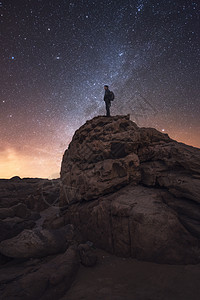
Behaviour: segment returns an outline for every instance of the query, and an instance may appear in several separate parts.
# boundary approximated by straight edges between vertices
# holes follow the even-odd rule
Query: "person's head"
[[[108,85],[104,85],[104,89],[107,90],[109,89],[109,86]]]

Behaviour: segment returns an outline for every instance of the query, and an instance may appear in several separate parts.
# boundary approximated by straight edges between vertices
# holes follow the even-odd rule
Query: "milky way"
[[[87,120],[99,115],[105,115],[104,91],[103,85],[108,84],[116,97],[111,107],[111,115],[122,114],[130,114],[132,120],[140,126],[151,127],[168,133],[170,137],[193,146],[200,147],[200,124],[199,120],[200,108],[200,64],[199,5],[198,1],[171,1],[165,0],[139,1],[107,1],[21,0],[2,0],[0,4],[1,16],[1,80],[0,141],[0,177],[5,178],[17,175],[24,177],[58,177],[62,156],[76,130]]]

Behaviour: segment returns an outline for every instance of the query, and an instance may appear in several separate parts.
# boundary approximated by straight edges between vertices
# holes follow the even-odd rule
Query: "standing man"
[[[111,102],[114,98],[114,96],[113,91],[112,93],[109,89],[109,86],[108,85],[104,85],[105,95],[104,94],[104,99],[106,106],[106,116],[109,117],[110,117],[110,110]]]

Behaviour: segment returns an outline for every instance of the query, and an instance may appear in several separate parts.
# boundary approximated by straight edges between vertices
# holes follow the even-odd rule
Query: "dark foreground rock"
[[[57,202],[58,202],[59,192],[59,179],[52,179],[52,180],[37,178],[25,178],[21,179],[17,176],[10,179],[0,179],[0,219],[1,217],[3,208],[9,208],[14,205],[25,204],[28,209],[39,212],[42,211]],[[10,210],[10,216],[12,213]]]
[[[17,235],[25,229],[31,229],[35,226],[35,222],[32,220],[26,220],[19,218],[8,218],[4,221],[0,220],[0,229],[1,227],[0,234],[0,242],[11,238]]]
[[[23,231],[18,235],[10,239],[5,240],[0,243],[0,253],[6,256],[16,258],[31,258],[42,257],[63,252],[67,247],[67,230],[64,228],[57,230],[45,230],[47,229],[39,230],[40,229],[27,230],[27,229]]]
[[[80,244],[78,247],[78,249],[80,257],[81,262],[84,266],[89,267],[93,267],[97,262],[97,257],[95,253],[95,252],[91,246],[86,243],[87,244]]]
[[[46,261],[42,261],[38,260],[24,264],[19,266],[15,264],[14,268],[10,268],[10,272],[7,271],[9,270],[5,267],[1,269],[0,282],[1,285],[0,294],[1,299],[7,299],[12,300],[16,299],[31,300],[39,299],[43,300],[47,300],[59,299],[70,287],[74,279],[79,267],[79,261],[76,247],[70,246],[65,253],[57,256]]]
[[[70,144],[63,157],[61,168],[60,206],[66,223],[70,222],[80,230],[86,240],[91,240],[95,245],[118,255],[131,256],[139,259],[164,263],[196,263],[200,261],[200,150],[172,140],[168,136],[152,128],[140,128],[133,122],[129,120],[129,116],[115,116],[110,118],[102,117],[96,117],[87,122],[76,131]]]
[[[25,178],[21,179],[20,177],[16,176],[10,179],[0,179],[0,224],[1,228],[0,235],[0,242],[4,240],[9,239],[17,235],[21,232],[26,229],[32,229],[36,225],[36,221],[40,218],[40,213],[45,209],[50,207],[58,202],[59,188],[59,180],[57,179],[50,180],[46,179],[34,178]]]
[[[5,199],[4,197],[3,206],[5,207],[0,207],[0,225],[1,229],[0,234],[0,242],[7,239],[11,238],[17,235],[22,231],[25,229],[30,229],[34,227],[36,223],[34,222],[41,217],[40,216],[39,214],[28,209],[26,205],[25,204],[20,202],[13,205],[11,205],[8,200],[7,207],[6,206]],[[0,201],[1,205],[3,201]]]
[[[77,249],[78,243],[75,238],[75,233],[74,226],[69,224],[65,226],[61,222],[51,227],[50,216],[56,217],[59,211],[56,209],[58,180],[30,179],[32,178],[22,179],[16,176],[9,180],[0,180],[0,262],[0,299],[23,299],[59,299],[69,288],[74,279],[79,267],[80,261],[79,251]],[[42,228],[43,223],[47,224],[50,228]]]
[[[29,217],[31,213],[28,209],[26,205],[22,203],[18,203],[18,204],[12,206],[8,208],[0,208],[0,219],[5,219],[11,217],[9,218],[16,217],[22,218],[24,219]]]

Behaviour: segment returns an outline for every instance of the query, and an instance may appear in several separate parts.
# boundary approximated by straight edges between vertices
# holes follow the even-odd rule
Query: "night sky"
[[[199,17],[200,1],[136,0],[107,1],[95,0],[1,0],[0,4],[1,24],[1,44],[0,67],[1,72],[0,107],[0,178],[9,178],[13,176],[55,178],[59,177],[62,156],[76,130],[87,120],[99,115],[105,115],[104,91],[103,85],[107,83],[116,96],[111,108],[111,115],[122,114],[130,114],[132,120],[140,126],[153,127],[168,134],[172,138],[196,147],[200,147],[200,71],[200,28]]]

